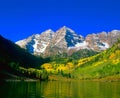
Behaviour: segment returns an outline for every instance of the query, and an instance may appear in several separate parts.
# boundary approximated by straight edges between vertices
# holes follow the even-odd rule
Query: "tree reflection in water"
[[[89,82],[71,81],[47,81],[45,82],[10,82],[0,83],[0,98],[120,98],[120,83],[118,82]]]

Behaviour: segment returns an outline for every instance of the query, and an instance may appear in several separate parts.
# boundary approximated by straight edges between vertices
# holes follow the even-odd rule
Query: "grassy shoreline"
[[[101,78],[87,79],[80,79],[74,78],[76,79],[72,78],[69,78],[61,76],[53,75],[48,77],[50,78],[47,80],[52,81],[92,81],[105,82],[120,82],[120,75],[109,76]]]
[[[93,78],[85,79],[71,78],[61,76],[57,75],[50,75],[48,78],[48,80],[43,80],[37,79],[33,78],[35,79],[31,78],[22,77],[20,78],[21,77],[17,78],[13,78],[3,79],[3,81],[8,82],[13,82],[11,81],[20,82],[20,81],[27,82],[31,82],[44,81],[83,81],[81,82],[88,81],[102,82],[120,82],[120,75],[106,76],[108,77],[98,78]]]

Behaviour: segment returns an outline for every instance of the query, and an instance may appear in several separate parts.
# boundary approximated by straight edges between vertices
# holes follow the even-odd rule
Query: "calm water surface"
[[[0,98],[120,98],[120,82],[88,82],[72,81],[73,82],[67,81],[50,81],[48,82],[13,82],[1,83],[0,86]]]

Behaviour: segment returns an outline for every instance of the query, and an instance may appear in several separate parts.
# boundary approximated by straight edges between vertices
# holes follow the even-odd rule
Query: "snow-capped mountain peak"
[[[40,34],[35,34],[23,40],[21,40],[15,43],[22,47],[26,49],[30,52],[34,54],[41,55],[39,54],[44,53],[45,50],[50,41],[53,37],[54,35],[54,31],[53,31],[50,29],[49,29],[45,31]]]
[[[72,33],[76,32],[75,31],[68,27],[65,26],[61,27],[67,31],[71,32]]]
[[[90,34],[85,37],[85,38],[81,35],[79,35],[73,30],[72,29],[65,26],[63,26],[63,27],[59,29],[55,32],[53,30],[49,29],[45,31],[40,34],[35,34],[25,39],[21,40],[15,43],[22,47],[26,49],[31,53],[35,54],[36,55],[42,55],[49,56],[59,54],[66,53],[70,53],[70,54],[81,49],[91,49],[95,51],[101,51],[111,47],[117,40],[117,38],[120,38],[120,31],[118,30],[114,30],[110,32],[102,32],[95,34]]]
[[[50,34],[55,32],[51,29],[47,29],[49,30],[46,30],[40,34]]]

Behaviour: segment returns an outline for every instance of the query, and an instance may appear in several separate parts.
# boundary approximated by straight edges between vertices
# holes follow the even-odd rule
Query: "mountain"
[[[40,34],[35,34],[27,38],[20,41],[17,41],[16,44],[17,44],[21,47],[26,49],[27,50],[31,53],[37,55],[45,56],[46,57],[51,56],[64,54],[64,53],[68,55],[69,56],[78,51],[82,49],[82,50],[85,49],[91,50],[99,52],[107,49],[111,47],[117,40],[120,36],[120,31],[118,30],[114,30],[110,32],[102,32],[95,34],[95,33],[87,35],[86,37],[81,36],[83,35],[78,35],[75,31],[65,26],[63,26],[63,27],[59,29],[55,32],[54,32],[50,29],[45,31]]]
[[[56,32],[53,38],[49,44],[46,49],[45,55],[50,56],[57,55],[65,53],[68,53],[69,49],[70,48],[75,47],[79,47],[81,43],[82,45],[84,42],[83,43],[84,38],[82,36],[78,35],[72,30],[71,29],[64,26],[65,27],[63,27],[56,31]]]
[[[114,81],[116,79],[120,80],[119,76],[120,74],[120,69],[119,71],[120,67],[120,38],[112,47],[104,51],[99,54],[86,58],[82,59],[79,60],[77,65],[76,66],[75,70],[72,72],[72,76],[75,78],[84,79],[92,79],[96,78],[100,79],[102,78],[106,78],[111,80],[112,79]]]
[[[0,37],[0,47],[1,45],[0,52],[0,59],[2,63],[6,63],[9,64],[13,62],[16,63],[20,64],[19,65],[27,68],[28,66],[28,68],[31,67],[36,67],[41,65],[44,61],[44,59],[40,57],[35,57],[37,56],[32,55],[27,51],[25,49],[21,48],[17,45],[10,41],[6,39],[1,36]]]
[[[108,32],[103,32],[96,34],[90,34],[86,36],[85,40],[88,44],[88,46],[89,48],[94,50],[97,51],[105,50],[109,48],[116,42],[119,37],[120,39],[120,31],[118,30],[113,30],[113,31],[106,33]]]
[[[72,53],[75,59],[71,59],[70,57],[62,58],[55,57],[57,58],[55,58],[50,62],[44,64],[40,67],[42,68],[48,72],[50,76],[49,76],[51,80],[58,80],[58,78],[59,76],[73,78],[78,80],[79,79],[87,80],[94,79],[108,81],[120,81],[120,38],[112,47],[108,49],[103,51],[98,54],[84,58],[77,57],[77,56],[81,56],[82,53],[83,57],[85,53],[86,55],[86,51],[80,50],[81,51],[77,54]],[[87,55],[91,55],[92,51],[88,51]],[[53,76],[57,75],[57,77],[56,78]]]
[[[54,33],[52,30],[48,30],[40,34],[35,34],[25,39],[18,42],[17,43],[21,44],[25,49],[21,48],[17,45],[10,41],[0,36],[0,46],[1,44],[0,51],[0,78],[17,75],[18,76],[26,76],[39,79],[44,79],[42,80],[48,79],[48,76],[55,75],[60,75],[65,77],[69,77],[82,79],[101,78],[112,75],[119,75],[120,71],[119,72],[120,66],[119,68],[120,62],[120,40],[118,40],[120,32],[118,30],[114,30],[108,33],[104,32],[96,34],[91,34],[84,38],[83,36],[79,35],[77,35],[74,31],[69,28],[64,26]],[[54,55],[55,56],[49,59],[45,58],[44,59],[39,56],[35,56],[29,53],[29,52],[40,55],[52,56]],[[103,51],[98,54],[97,55],[97,51]],[[59,57],[60,54],[63,57]],[[69,58],[68,56],[69,53]]]
[[[40,33],[42,34],[35,34],[23,40],[21,40],[15,43],[17,44],[28,51],[33,54],[35,54],[39,55],[45,52],[46,48],[50,42],[54,35],[54,33],[50,28],[49,30],[45,30],[47,31]]]

